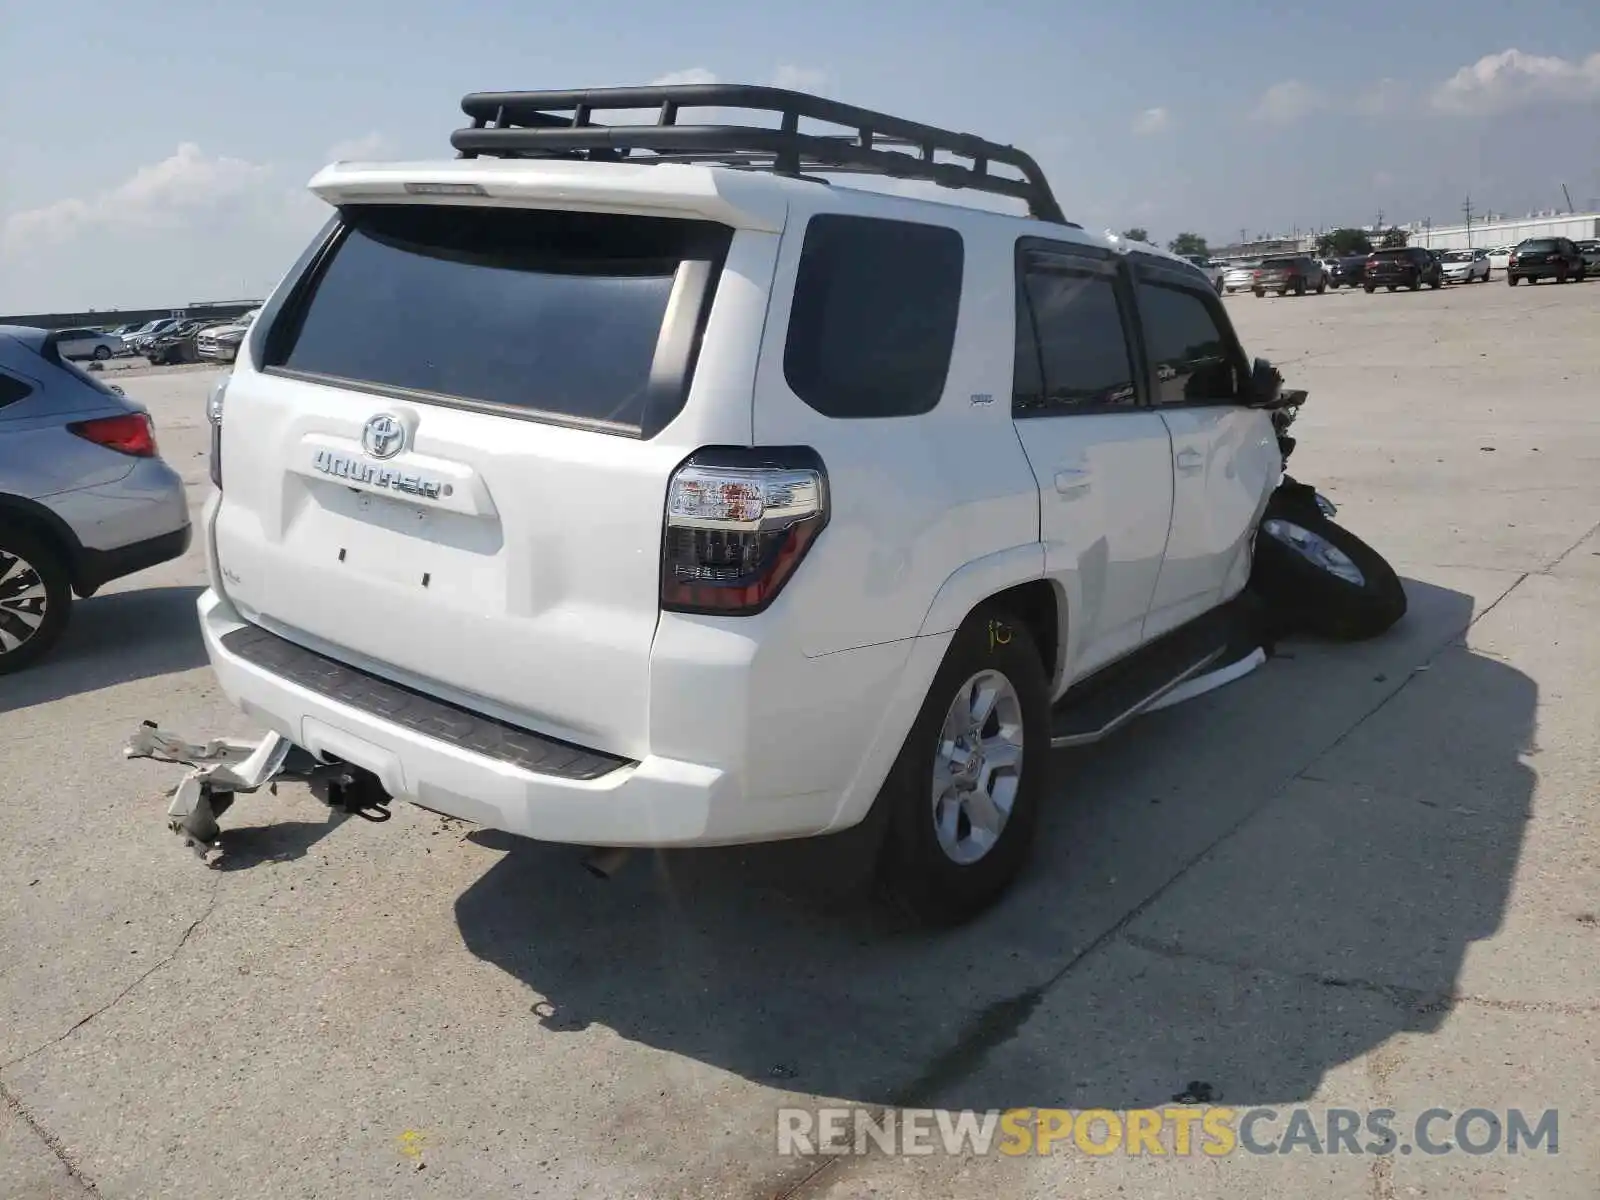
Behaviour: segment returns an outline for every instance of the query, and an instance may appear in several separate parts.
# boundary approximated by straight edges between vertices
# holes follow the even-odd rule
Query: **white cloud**
[[[67,197],[45,206],[8,215],[0,229],[0,251],[8,255],[72,239],[83,230],[98,227],[131,228],[171,225],[191,214],[224,205],[260,190],[271,176],[271,168],[236,158],[207,156],[197,144],[185,142],[167,159],[140,168],[118,185],[90,198]]]
[[[816,94],[827,90],[831,81],[829,73],[820,69],[786,64],[778,67],[773,78],[773,86],[781,88]]]
[[[1170,114],[1166,108],[1158,106],[1145,110],[1137,116],[1132,125],[1134,134],[1148,136],[1166,132],[1171,126]]]
[[[1313,88],[1298,80],[1286,80],[1273,85],[1264,92],[1252,112],[1252,119],[1261,123],[1282,126],[1293,124],[1321,106],[1322,98]]]
[[[1375,117],[1401,112],[1408,102],[1408,91],[1404,85],[1394,79],[1386,78],[1367,85],[1357,94],[1354,104],[1356,111],[1362,115]]]
[[[716,84],[718,80],[715,74],[705,67],[692,67],[668,73],[653,80],[649,86],[702,85]]]
[[[1437,111],[1450,114],[1471,115],[1489,114],[1538,103],[1586,101],[1600,99],[1600,51],[1580,61],[1526,54],[1514,48],[1480,58],[1477,62],[1462,68],[1432,92],[1432,105]]]
[[[391,149],[388,139],[381,133],[373,131],[360,137],[343,140],[335,143],[326,151],[325,158],[327,162],[345,161],[350,162],[379,160],[387,155]]]

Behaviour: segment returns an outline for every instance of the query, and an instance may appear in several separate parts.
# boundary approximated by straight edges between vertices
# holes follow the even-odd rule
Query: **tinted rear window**
[[[681,404],[695,337],[663,338],[663,325],[679,268],[688,260],[720,263],[732,231],[712,224],[663,218],[438,205],[377,205],[344,210],[344,234],[310,286],[310,294],[270,337],[264,364],[370,387],[524,410],[560,419],[637,429],[661,414],[649,412],[656,401]],[[678,362],[657,364],[657,344],[678,346]],[[662,401],[663,376],[675,396]]]
[[[1558,249],[1558,242],[1553,239],[1533,239],[1523,242],[1518,249],[1534,251],[1552,251]]]
[[[1395,261],[1409,258],[1412,252],[1408,249],[1387,249],[1375,251],[1371,257],[1383,261]]]
[[[950,364],[962,287],[965,245],[955,229],[886,219],[824,214],[809,221],[798,268],[784,359],[785,376],[792,390],[813,409],[832,418],[865,418],[907,416],[931,411],[941,397]]]

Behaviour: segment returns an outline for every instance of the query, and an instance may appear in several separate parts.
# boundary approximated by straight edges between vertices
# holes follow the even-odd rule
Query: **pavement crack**
[[[36,1136],[51,1153],[85,1196],[96,1196],[100,1194],[96,1185],[82,1170],[64,1143],[40,1123],[13,1092],[0,1081],[0,1103]]]
[[[0,1064],[0,1074],[29,1060],[72,1037],[75,1033],[118,1005],[149,978],[173,963],[185,947],[192,936],[214,911],[218,902],[220,883],[219,879],[214,881],[205,909],[186,928],[171,950],[125,986],[113,997],[78,1020],[62,1033],[10,1060]]]
[[[1464,1005],[1511,1013],[1583,1016],[1600,1012],[1600,1002],[1580,1004],[1502,999],[1455,991],[1439,992],[1324,972],[1301,971],[1253,962],[1185,947],[1180,944],[1129,933],[1121,938],[1125,943],[1148,953],[1175,960],[1188,960],[1231,971],[1258,974],[1295,981],[1318,987],[1357,990],[1382,997],[1401,1009],[1421,1014],[1443,1013]]]
[[[1538,571],[1539,574],[1548,574],[1554,571],[1571,555],[1581,546],[1600,532],[1600,522],[1596,522],[1565,550]]]

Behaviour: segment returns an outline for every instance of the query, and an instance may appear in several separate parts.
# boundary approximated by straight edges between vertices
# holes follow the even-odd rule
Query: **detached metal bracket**
[[[249,794],[282,781],[307,782],[316,796],[331,807],[365,813],[372,808],[383,812],[383,800],[365,796],[357,770],[341,762],[326,763],[274,732],[255,742],[222,738],[194,744],[147,721],[129,739],[123,751],[127,759],[143,758],[183,765],[192,768],[172,792],[166,823],[205,864],[214,866],[220,855],[220,829],[216,819],[230,807],[237,794]]]

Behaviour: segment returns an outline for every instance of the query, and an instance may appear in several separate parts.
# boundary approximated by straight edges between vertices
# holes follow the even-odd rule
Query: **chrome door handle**
[[[1204,458],[1199,452],[1191,449],[1186,449],[1175,456],[1175,464],[1180,471],[1191,472],[1198,470],[1203,466]]]

